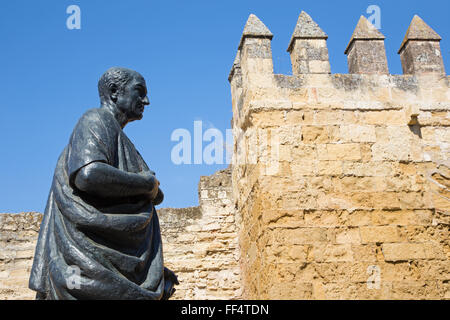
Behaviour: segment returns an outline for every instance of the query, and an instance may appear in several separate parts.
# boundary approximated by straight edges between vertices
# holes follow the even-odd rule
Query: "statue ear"
[[[117,102],[118,90],[117,86],[114,84],[112,84],[110,88],[110,95],[111,101],[116,102]]]

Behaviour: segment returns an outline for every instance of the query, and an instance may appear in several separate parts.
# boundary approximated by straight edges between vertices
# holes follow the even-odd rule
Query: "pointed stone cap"
[[[238,50],[230,72],[228,78],[229,82],[231,82],[231,80],[235,72],[236,68],[240,68],[240,51]]]
[[[234,60],[233,65],[234,66],[239,66],[240,64],[240,52],[238,51]]]
[[[406,44],[410,40],[421,40],[436,41],[440,41],[442,38],[430,27],[417,15],[415,15],[412,20],[410,25],[403,40],[398,53],[400,53]]]
[[[302,11],[299,16],[298,20],[291,38],[287,51],[290,52],[293,46],[294,40],[298,38],[303,39],[327,39],[328,37],[326,33],[319,27],[317,23],[312,20],[312,19],[306,12]]]
[[[245,37],[259,37],[272,39],[273,35],[270,31],[261,21],[256,15],[252,14],[251,13],[247,21],[242,34],[239,46],[239,50],[242,47]]]
[[[384,40],[385,36],[372,24],[363,16],[361,16],[355,29],[349,42],[345,51],[345,54],[347,54],[354,40]]]

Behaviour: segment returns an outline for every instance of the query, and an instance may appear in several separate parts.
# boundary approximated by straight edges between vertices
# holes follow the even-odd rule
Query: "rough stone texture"
[[[377,31],[376,27],[369,22],[366,17],[362,16],[360,16],[360,18],[348,44],[346,51],[348,51],[353,41],[358,40],[368,40],[372,39],[383,40],[385,39],[384,35],[378,30]]]
[[[239,48],[241,48],[245,37],[260,37],[272,39],[273,35],[270,31],[254,14],[250,14],[243,31],[240,43]]]
[[[323,73],[327,74],[331,73],[330,68],[327,44],[325,39],[294,39],[291,51],[291,59],[294,75],[301,74],[319,74]]]
[[[362,15],[355,29],[345,52],[348,56],[348,69],[350,74],[389,74],[386,55],[384,44],[385,37]]]
[[[168,208],[157,210],[160,220],[163,242],[165,265],[177,273],[180,283],[172,299],[238,299],[241,294],[238,242],[235,220],[235,212],[231,203],[231,169],[220,171],[209,177],[201,177],[199,186],[200,206],[196,207],[176,209]],[[38,213],[21,213],[19,214],[0,214],[0,300],[23,299],[34,299],[35,293],[27,287],[42,214]]]
[[[407,31],[399,50],[400,57],[404,74],[438,73],[445,75],[445,71],[439,43],[441,37],[422,20],[419,16],[415,15]]]
[[[0,214],[0,300],[9,299],[34,299],[35,292],[28,288],[29,274],[31,270],[35,247],[40,225],[42,218],[42,214],[34,212],[29,213],[11,214]]]
[[[319,27],[317,23],[312,20],[312,19],[306,12],[302,11],[299,16],[298,20],[291,38],[290,45],[295,38],[320,38],[327,39],[328,37],[326,33]],[[289,47],[288,50],[289,52]]]
[[[330,67],[328,53],[328,49],[326,43],[327,35],[312,19],[306,12],[302,11],[300,14],[292,36],[287,50],[291,56],[293,75],[309,73],[330,73]]]
[[[349,73],[358,74],[389,74],[386,55],[383,40],[355,40],[348,51],[348,67]]]
[[[432,73],[433,72],[445,74],[439,41],[428,41],[410,40],[405,45],[401,51],[400,54],[403,72],[407,74]]]
[[[440,74],[391,75],[378,73],[366,67],[359,69],[357,74],[300,74],[292,76],[269,74],[265,68],[269,61],[242,54],[240,62],[243,76],[240,82],[231,77],[234,145],[233,172],[233,199],[238,213],[243,297],[251,299],[450,299],[450,241],[449,235],[450,213],[450,164],[449,160],[450,142],[450,77]],[[376,43],[382,39],[354,40],[350,50],[358,50],[357,43]],[[361,50],[357,63],[376,59],[364,56]],[[374,288],[374,276],[377,272],[379,281]],[[248,50],[244,41],[242,51]]]
[[[199,185],[199,207],[188,209],[159,209],[159,215],[162,229],[165,264],[178,275],[180,282],[173,299],[238,299],[241,295],[241,287],[237,230],[235,219],[235,212],[231,199],[231,168],[217,172],[213,176],[201,177]]]
[[[418,16],[416,14],[413,18],[400,47],[400,51],[409,40],[433,40],[440,41],[441,37]]]

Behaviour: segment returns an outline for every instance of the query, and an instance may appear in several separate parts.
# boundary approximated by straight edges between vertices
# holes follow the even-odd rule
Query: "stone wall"
[[[220,171],[209,177],[201,177],[199,185],[199,207],[176,209],[167,208],[158,210],[158,215],[160,219],[165,265],[177,273],[180,283],[172,299],[238,299],[241,294],[239,260],[237,233],[235,221],[235,212],[231,204],[231,171],[229,169]],[[0,214],[0,300],[9,299],[33,299],[35,295],[34,291],[28,289],[28,282],[42,215],[38,213],[21,213],[19,214]]]
[[[41,220],[42,220],[42,214],[34,212],[29,213],[9,214],[0,214],[0,300],[11,299],[33,299],[35,295],[34,291],[28,289],[28,282]]]
[[[238,299],[241,295],[241,287],[237,230],[237,226],[235,222],[235,212],[231,199],[231,169],[220,171],[209,177],[201,177],[198,190],[199,194],[199,207],[187,209],[163,209],[158,211],[162,228],[165,264],[178,275],[180,283],[175,294],[174,299]]]
[[[294,67],[292,76],[274,75],[271,48],[272,33],[256,16],[251,15],[245,27],[230,76],[233,110],[232,124],[235,144],[233,164],[233,199],[240,216],[241,273],[243,278],[243,297],[254,299],[450,299],[450,204],[448,191],[450,174],[449,152],[450,142],[450,77],[446,76],[439,47],[439,36],[418,17],[414,18],[400,50],[405,75],[388,75],[382,34],[361,17],[347,49],[350,74],[330,74],[325,32],[303,11],[294,32],[289,49]]]

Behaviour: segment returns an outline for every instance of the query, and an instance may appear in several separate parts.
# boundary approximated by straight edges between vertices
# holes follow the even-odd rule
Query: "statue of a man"
[[[123,130],[127,123],[142,119],[145,105],[149,105],[145,80],[139,73],[128,69],[115,67],[108,70],[100,79],[98,85],[101,107],[88,110],[76,124],[68,144],[58,159],[48,200],[41,226],[29,283],[29,287],[37,292],[36,299],[168,299],[174,292],[174,285],[178,283],[175,274],[163,266],[163,256],[159,220],[154,206],[163,202],[163,195],[156,178]]]

